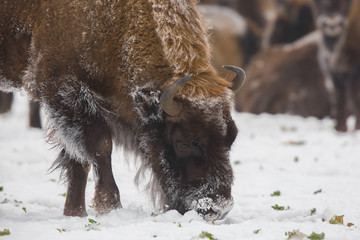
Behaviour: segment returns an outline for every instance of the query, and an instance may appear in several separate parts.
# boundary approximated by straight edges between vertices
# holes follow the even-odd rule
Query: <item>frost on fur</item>
[[[204,174],[199,180],[202,184],[196,188],[189,185],[184,187],[184,180],[179,172],[180,170],[173,166],[169,150],[164,144],[172,144],[163,142],[163,133],[165,125],[165,121],[162,116],[163,112],[159,107],[159,100],[160,92],[152,90],[149,88],[137,88],[131,95],[134,102],[134,107],[140,121],[141,127],[136,136],[141,153],[142,159],[141,165],[134,181],[138,184],[141,177],[145,176],[144,172],[150,169],[150,181],[147,186],[151,193],[154,202],[158,208],[165,210],[167,209],[166,205],[171,205],[172,208],[181,208],[186,211],[195,208],[193,204],[194,199],[200,199],[216,193],[219,189],[231,187],[232,181],[227,181],[228,175],[231,171],[232,167],[220,164],[218,169],[215,165],[210,172]],[[192,111],[201,112],[206,125],[214,125],[219,131],[223,137],[227,135],[228,127],[228,119],[225,118],[225,112],[218,112],[218,114],[213,114],[214,110],[220,109],[229,104],[229,99],[225,97],[203,98],[195,98],[187,99],[192,107]],[[182,199],[184,206],[177,206],[178,199]],[[228,158],[228,154],[221,151],[217,153]],[[215,202],[222,200],[210,198]],[[210,156],[216,158],[218,156]],[[217,204],[213,203],[213,207]],[[154,166],[156,170],[154,173]]]
[[[47,116],[48,122],[47,121],[48,141],[65,150],[70,157],[82,163],[91,162],[93,157],[87,151],[85,147],[85,127],[91,122],[94,117],[100,117],[101,114],[105,112],[103,107],[104,101],[101,97],[92,91],[83,83],[76,81],[76,77],[72,76],[67,76],[62,79],[68,84],[64,84],[58,91],[58,94],[54,97],[60,100],[54,105],[46,100],[48,99],[43,99],[43,104],[45,104],[45,112]]]
[[[25,8],[25,3],[15,0],[6,2],[5,6],[23,14],[27,26],[34,27],[31,32],[32,42],[29,46],[29,58],[23,79],[26,90],[43,105],[48,119],[48,139],[62,150],[53,168],[61,168],[68,179],[71,167],[82,178],[70,178],[68,192],[80,192],[67,198],[63,214],[73,216],[85,216],[85,209],[77,211],[85,206],[77,203],[78,198],[84,199],[87,173],[83,167],[93,165],[97,177],[95,185],[95,210],[101,214],[121,206],[117,187],[111,172],[112,142],[141,157],[141,165],[136,182],[147,168],[152,173],[149,186],[155,198],[182,213],[189,209],[191,201],[195,198],[211,197],[216,203],[216,191],[224,190],[219,194],[227,198],[231,196],[232,173],[228,159],[228,151],[236,135],[236,127],[231,119],[228,99],[230,83],[217,75],[210,62],[211,52],[206,31],[195,0],[93,1],[50,1],[45,3],[31,2],[32,8]],[[176,95],[175,99],[184,109],[178,117],[161,110],[159,99],[162,91],[178,79],[190,73],[194,76]],[[208,154],[208,148],[202,149],[197,140],[203,137],[206,142],[211,140],[212,148],[219,148],[216,152]],[[229,125],[234,133],[227,137]],[[188,146],[189,152],[179,149]],[[4,19],[0,13],[0,22]]]

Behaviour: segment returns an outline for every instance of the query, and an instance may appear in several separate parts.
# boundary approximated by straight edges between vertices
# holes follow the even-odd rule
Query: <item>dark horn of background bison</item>
[[[169,1],[165,0],[93,1],[55,1],[14,0],[3,1],[0,11],[0,51],[1,55],[0,88],[7,91],[24,87],[31,97],[41,102],[48,119],[48,139],[61,150],[53,168],[60,168],[68,186],[64,214],[71,216],[86,216],[85,191],[88,172],[93,167],[96,181],[95,186],[94,206],[97,213],[105,213],[121,207],[119,191],[112,175],[111,163],[112,141],[141,157],[143,168],[152,171],[152,192],[164,209],[175,209],[182,213],[194,209],[207,220],[222,219],[232,207],[231,187],[233,176],[229,160],[229,150],[237,134],[237,129],[230,115],[234,88],[231,83],[219,77],[210,63],[211,57],[207,35],[194,0]],[[236,67],[226,67],[237,73],[234,79],[234,86],[240,86],[245,74]],[[160,98],[167,91],[171,92],[164,104]],[[10,46],[16,45],[14,55],[5,50]],[[7,70],[15,66],[17,70],[9,74]],[[192,78],[183,79],[187,74],[192,74]]]

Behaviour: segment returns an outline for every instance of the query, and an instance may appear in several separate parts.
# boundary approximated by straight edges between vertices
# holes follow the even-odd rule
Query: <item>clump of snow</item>
[[[212,198],[206,197],[198,200],[199,201],[194,201],[193,206],[194,204],[194,209],[207,221],[221,220],[222,219],[227,215],[232,208],[233,206],[233,202],[232,198],[231,200],[223,198],[218,198],[215,202]]]
[[[2,238],[19,240],[33,238],[40,240],[51,239],[126,239],[197,239],[204,230],[220,240],[257,239],[276,240],[287,239],[285,233],[297,230],[307,235],[325,232],[325,240],[353,240],[360,239],[360,210],[359,206],[360,198],[359,186],[360,182],[360,132],[339,133],[334,130],[334,121],[330,119],[318,120],[314,118],[304,118],[285,115],[254,115],[234,112],[233,116],[240,132],[232,148],[230,156],[235,178],[232,193],[234,200],[233,208],[223,220],[212,223],[207,222],[193,210],[183,215],[173,210],[158,214],[154,212],[149,196],[135,186],[132,181],[138,168],[123,162],[123,153],[117,151],[113,152],[113,172],[120,191],[123,208],[101,216],[96,215],[95,211],[90,207],[94,189],[94,178],[90,175],[86,192],[86,203],[89,216],[84,218],[62,216],[62,211],[65,199],[66,186],[58,183],[58,172],[48,173],[48,169],[56,156],[44,139],[44,131],[27,128],[28,103],[26,97],[16,95],[13,111],[0,117],[0,188],[0,230],[9,229],[11,234]],[[333,225],[328,222],[335,215],[344,215],[344,225]],[[94,219],[99,225],[94,229],[85,227],[89,224],[88,218]],[[286,207],[284,211],[277,211],[272,208],[276,204]],[[354,118],[350,118],[348,123],[351,128],[354,124]],[[275,191],[281,191],[280,196],[270,196]],[[347,227],[346,223],[354,223],[353,227]]]

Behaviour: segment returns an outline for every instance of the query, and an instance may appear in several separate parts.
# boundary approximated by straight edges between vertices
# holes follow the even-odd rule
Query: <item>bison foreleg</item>
[[[66,158],[67,165],[65,166],[66,170],[66,174],[68,185],[66,200],[63,213],[66,216],[76,216],[83,217],[87,216],[85,201],[85,190],[87,182],[87,178],[90,167],[90,164],[82,164],[72,159],[63,151],[60,155],[64,155],[62,157]]]
[[[119,191],[114,179],[112,171],[111,163],[112,141],[111,137],[110,132],[106,124],[101,120],[97,120],[88,125],[85,133],[86,137],[86,147],[91,156],[93,156],[92,163],[94,168],[95,180],[95,195],[93,201],[96,212],[100,214],[103,214],[115,209],[122,207],[120,200],[120,196]]]

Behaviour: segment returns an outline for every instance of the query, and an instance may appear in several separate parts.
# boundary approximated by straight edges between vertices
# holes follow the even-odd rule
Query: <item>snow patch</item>
[[[3,239],[26,239],[34,235],[38,240],[55,239],[95,239],[100,237],[111,239],[122,237],[124,239],[154,239],[154,234],[159,239],[196,239],[202,231],[213,234],[214,238],[231,240],[246,239],[260,239],[273,240],[286,239],[285,233],[297,229],[307,235],[324,232],[326,240],[349,240],[360,239],[359,224],[360,209],[358,205],[360,198],[359,153],[360,131],[339,134],[333,129],[334,121],[328,118],[322,120],[285,115],[233,113],[234,120],[238,125],[239,133],[232,149],[230,158],[232,163],[235,179],[232,194],[234,198],[233,208],[224,220],[207,223],[192,210],[183,215],[174,210],[154,215],[154,208],[150,203],[148,195],[141,191],[130,181],[137,172],[137,167],[128,166],[122,161],[113,161],[114,176],[121,193],[123,208],[104,215],[97,215],[93,209],[88,208],[89,216],[85,218],[61,216],[65,199],[62,195],[67,189],[55,180],[59,175],[46,172],[54,156],[49,145],[44,142],[42,131],[27,128],[25,122],[27,118],[28,97],[16,94],[12,111],[8,114],[0,115],[0,187],[4,187],[0,194],[0,226],[10,230],[11,234]],[[88,218],[100,221],[99,231],[88,231],[84,226],[89,223]],[[86,206],[91,203],[94,182],[91,175],[86,193]],[[344,225],[332,225],[327,221],[335,215],[344,215]],[[270,207],[276,204],[283,206],[290,206],[290,210],[276,211]],[[303,140],[305,144],[295,145],[287,144],[291,141]],[[282,195],[275,197],[270,194],[279,189]],[[346,227],[347,222],[355,223],[355,227]],[[312,216],[310,212],[315,207],[316,211]],[[258,229],[262,229],[255,236],[254,231]],[[21,201],[17,207],[14,200]],[[313,193],[322,188],[322,193]],[[56,228],[67,230],[61,233]],[[27,212],[22,211],[22,207],[26,207]]]

